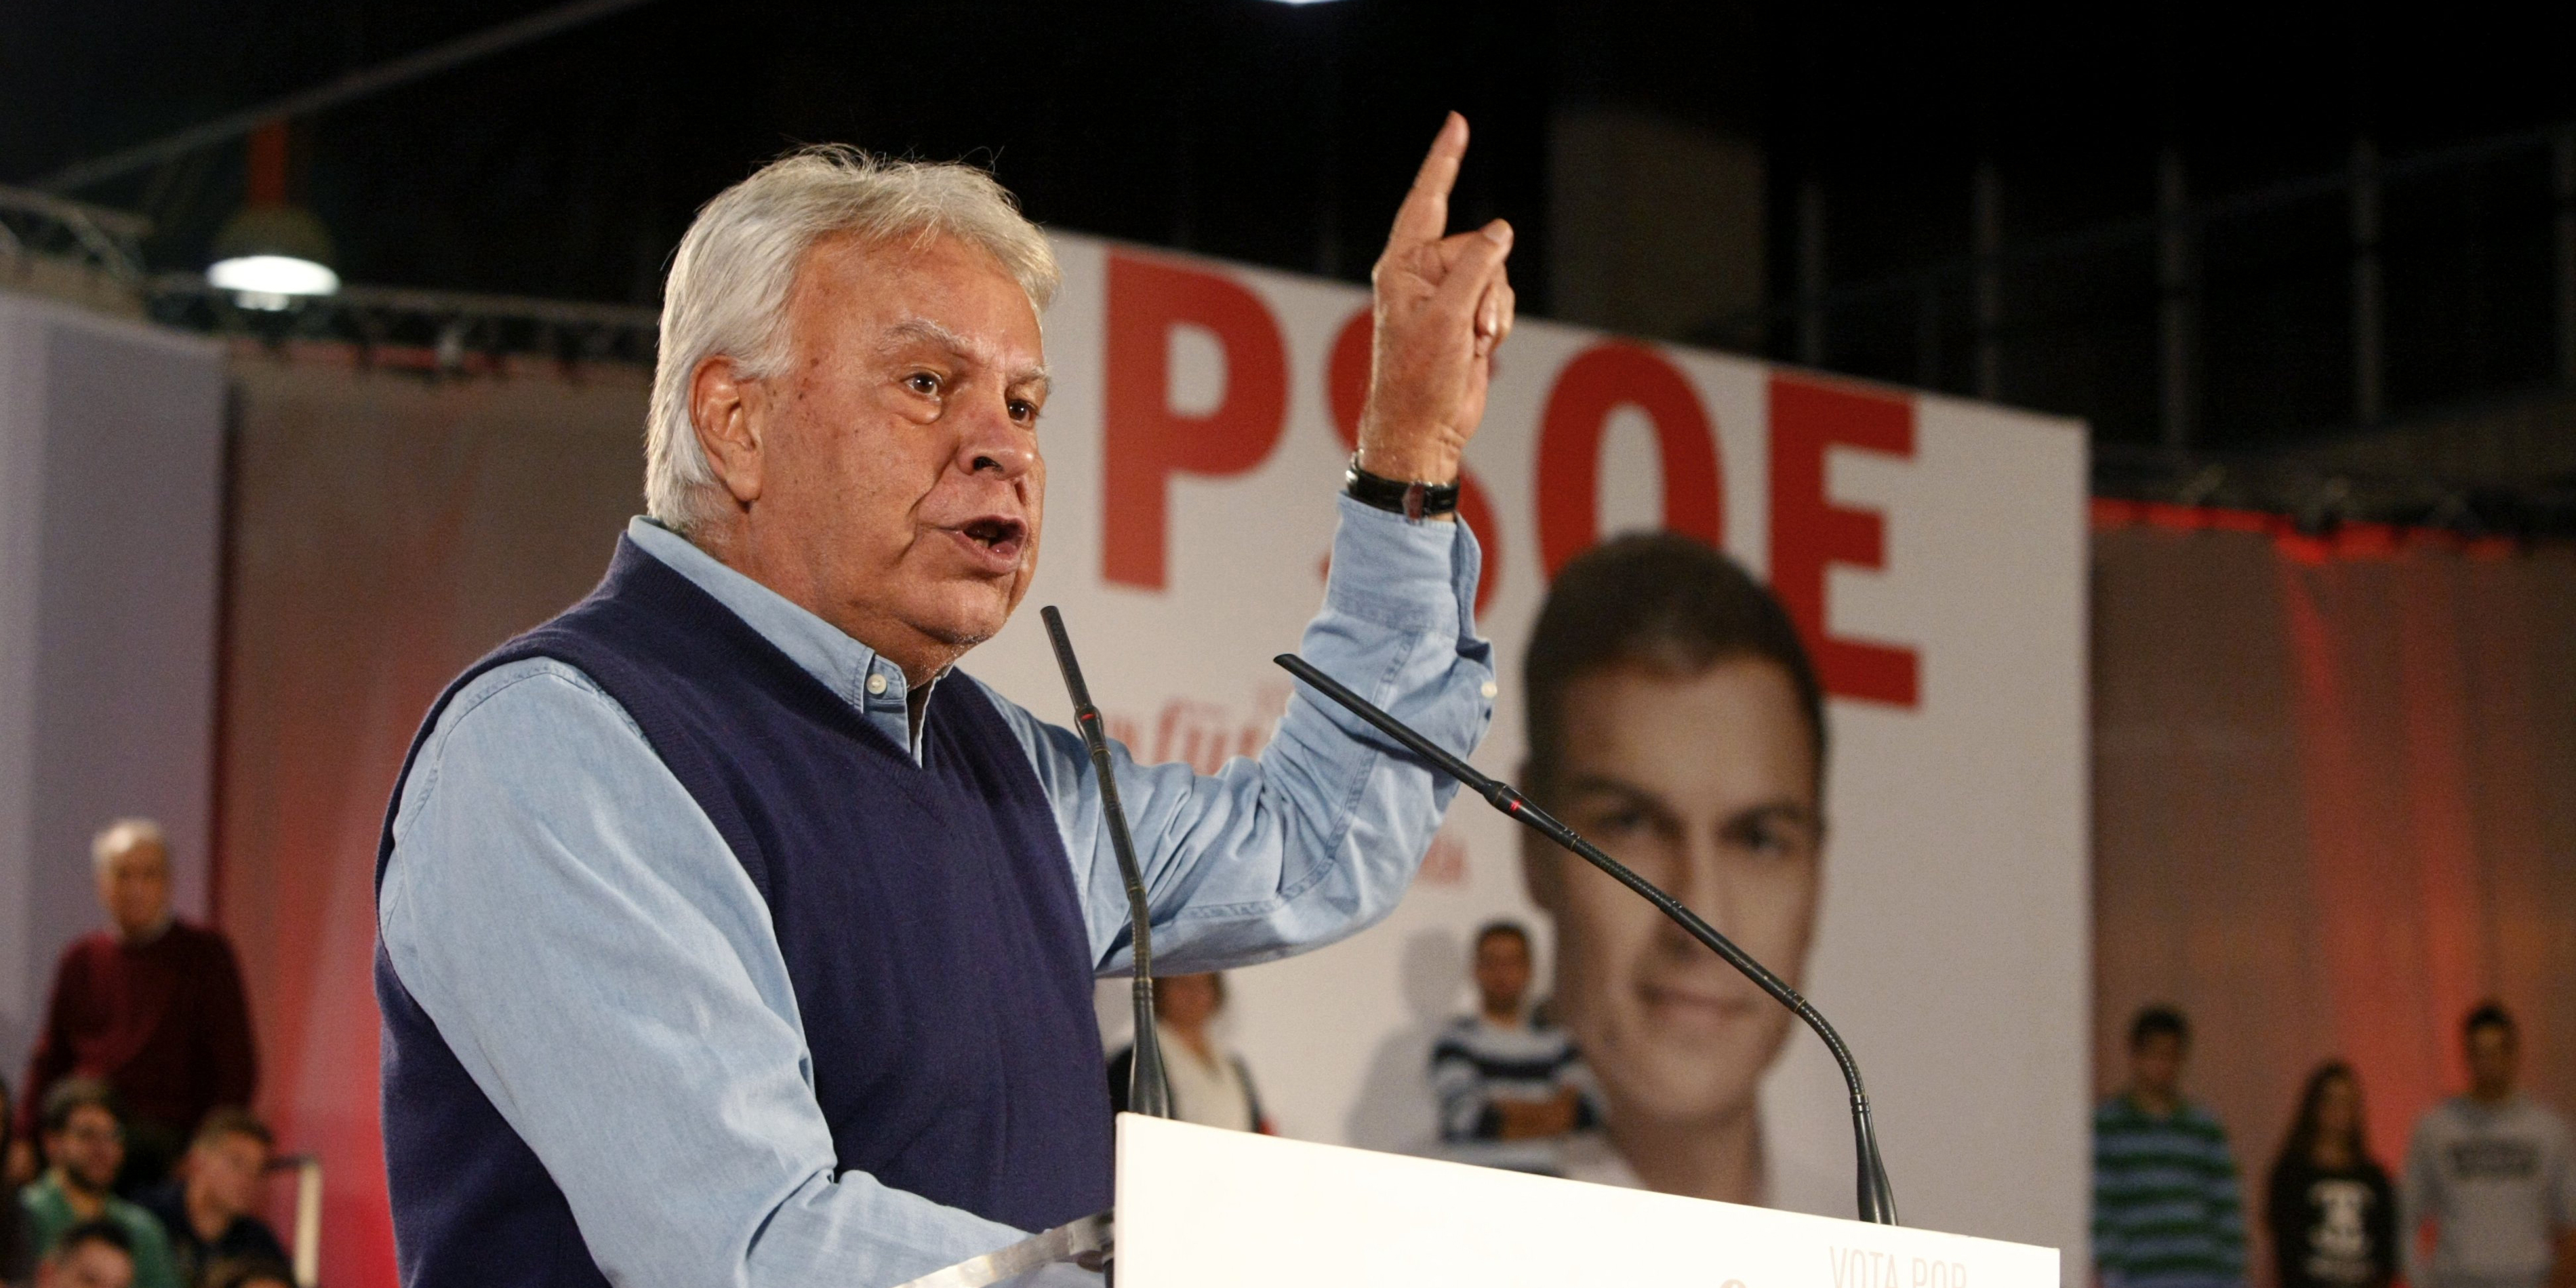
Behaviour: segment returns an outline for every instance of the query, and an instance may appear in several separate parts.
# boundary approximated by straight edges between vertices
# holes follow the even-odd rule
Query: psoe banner
[[[1618,533],[1664,528],[1714,544],[1767,583],[1789,613],[1828,698],[1820,819],[1737,819],[1702,807],[1750,766],[1812,763],[1804,720],[1763,719],[1762,703],[1651,670],[1609,668],[1559,699],[1551,763],[1604,784],[1571,821],[1638,863],[1713,846],[1788,859],[1694,868],[1693,905],[1798,986],[1838,1025],[1865,1072],[1902,1216],[1909,1224],[2066,1249],[2070,1275],[2086,1266],[2088,928],[2084,634],[2086,463],[2077,423],[1527,320],[1501,355],[1483,428],[1468,451],[1462,512],[1486,551],[1477,618],[1499,657],[1498,717],[1475,763],[1517,780],[1530,750],[1521,661],[1545,596],[1570,559]],[[1368,298],[1352,287],[1058,236],[1067,284],[1045,321],[1055,391],[1040,432],[1051,471],[1047,538],[1030,605],[1061,604],[1110,727],[1141,759],[1193,761],[1203,772],[1261,748],[1290,691],[1270,655],[1291,648],[1319,603],[1342,470],[1352,446],[1369,360]],[[1844,1086],[1821,1044],[1631,907],[1594,897],[1490,810],[1462,794],[1404,904],[1381,925],[1326,950],[1235,974],[1222,1027],[1283,1134],[1390,1150],[1438,1150],[1428,1059],[1436,1031],[1470,1006],[1469,937],[1488,920],[1512,917],[1537,932],[1539,993],[1585,1047],[1610,1123],[1568,1149],[1571,1175],[1850,1216],[1852,1157]],[[1044,717],[1069,716],[1036,613],[1023,612],[968,668]]]

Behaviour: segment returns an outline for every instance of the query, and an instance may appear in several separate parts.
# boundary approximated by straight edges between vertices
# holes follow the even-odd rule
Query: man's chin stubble
[[[1007,598],[994,615],[998,619],[990,622],[936,627],[919,623],[912,625],[915,631],[945,647],[964,652],[991,640],[1009,622],[1017,602]],[[959,614],[960,618],[979,614]]]

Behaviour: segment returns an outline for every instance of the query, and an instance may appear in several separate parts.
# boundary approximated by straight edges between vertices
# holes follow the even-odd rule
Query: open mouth
[[[1025,545],[1027,527],[1019,520],[997,516],[988,516],[971,521],[952,530],[969,550],[981,556],[982,560],[997,568],[1007,568],[1016,565]]]

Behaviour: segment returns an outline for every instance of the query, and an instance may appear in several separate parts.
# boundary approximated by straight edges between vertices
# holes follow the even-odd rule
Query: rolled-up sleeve
[[[762,900],[716,830],[615,702],[575,668],[539,660],[492,670],[459,693],[420,752],[397,811],[396,846],[379,895],[379,930],[394,971],[472,1077],[565,1193],[588,1249],[610,1281],[631,1286],[893,1285],[1017,1240],[1020,1232],[837,1168],[791,988]]]
[[[1111,743],[1113,769],[1148,886],[1157,970],[1194,971],[1243,966],[1282,957],[1352,934],[1391,912],[1410,883],[1457,787],[1352,715],[1299,685],[1270,743],[1257,759],[1239,757],[1208,776],[1182,764],[1139,765],[1122,744]],[[1344,498],[1322,610],[1303,634],[1300,656],[1459,755],[1471,754],[1490,726],[1494,695],[1491,645],[1476,633],[1472,612],[1482,553],[1464,523],[1414,523]],[[1129,965],[1127,902],[1089,759],[1076,732],[1044,722],[998,696],[1048,792],[1085,900],[1098,967],[1111,974]]]

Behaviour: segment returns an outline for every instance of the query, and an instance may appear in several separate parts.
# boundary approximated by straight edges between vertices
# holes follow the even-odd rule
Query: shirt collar
[[[165,912],[159,921],[142,935],[127,937],[120,926],[113,930],[121,946],[137,951],[148,948],[157,943],[167,935],[175,919],[174,913]]]
[[[633,517],[625,531],[629,541],[706,592],[907,751],[917,765],[922,761],[921,740],[912,727],[907,708],[908,685],[901,668],[827,622],[764,585],[717,560],[683,536],[644,516]]]

